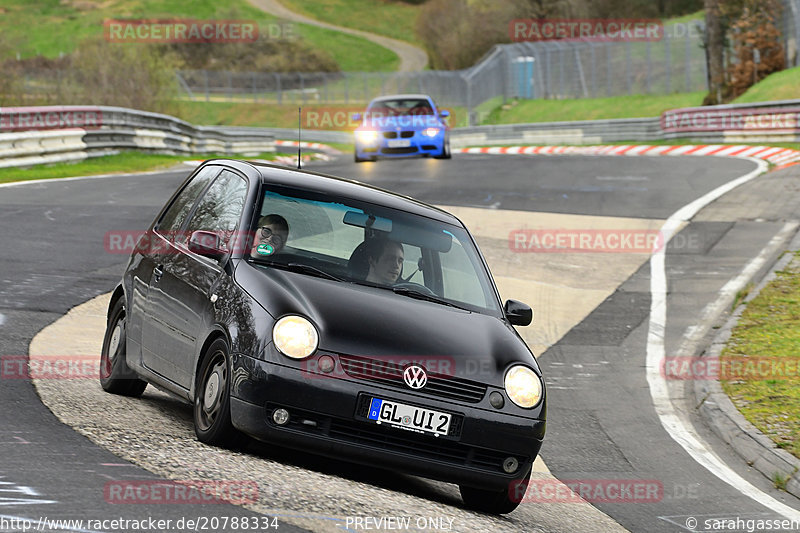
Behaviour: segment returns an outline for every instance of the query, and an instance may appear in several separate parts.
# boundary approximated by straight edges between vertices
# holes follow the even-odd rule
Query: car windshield
[[[356,283],[394,291],[400,297],[411,297],[498,316],[500,311],[498,298],[488,273],[467,231],[462,227],[394,209],[327,194],[274,186],[265,191],[258,216],[251,231],[256,237],[248,256],[254,264],[264,268],[276,268],[345,283]],[[288,232],[281,231],[287,226]]]
[[[430,115],[434,114],[433,110],[429,101],[423,98],[404,98],[400,99],[388,99],[375,101],[371,103],[367,111],[368,114],[380,114],[383,116],[411,116]]]

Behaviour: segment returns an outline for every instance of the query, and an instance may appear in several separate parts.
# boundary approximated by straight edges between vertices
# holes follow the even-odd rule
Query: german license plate
[[[451,421],[451,414],[377,398],[372,398],[367,418],[379,424],[386,424],[394,428],[434,435],[434,436],[447,435]]]
[[[393,140],[387,140],[387,146],[391,148],[400,148],[409,147],[411,143],[409,139],[397,139]]]

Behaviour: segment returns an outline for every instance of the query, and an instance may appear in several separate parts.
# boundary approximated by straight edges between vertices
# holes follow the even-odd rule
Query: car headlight
[[[530,368],[520,365],[515,365],[506,374],[504,383],[507,395],[516,405],[525,408],[531,408],[538,404],[542,397],[542,383],[540,378]]]
[[[307,319],[301,316],[294,315],[290,315],[282,318],[275,323],[272,334],[273,341],[276,347],[280,352],[288,357],[295,359],[302,359],[308,357],[314,353],[318,346],[318,334],[316,329],[312,323]]]
[[[430,137],[435,137],[441,131],[437,128],[430,127],[422,131],[423,135]]]
[[[378,140],[378,132],[373,130],[359,130],[355,132],[358,141],[365,144],[371,144]]]

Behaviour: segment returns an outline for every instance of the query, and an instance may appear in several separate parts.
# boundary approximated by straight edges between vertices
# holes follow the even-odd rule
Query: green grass
[[[800,86],[800,67],[796,67],[775,73],[769,76],[752,87],[742,95],[735,100],[734,103],[752,103],[756,102],[795,99],[798,99],[798,86]]]
[[[697,106],[701,104],[705,93],[696,92],[694,93],[678,93],[667,95],[640,95],[564,100],[514,100],[504,106],[497,107],[487,117],[483,124],[500,124],[588,120],[647,117],[659,116],[663,111],[675,108]]]
[[[115,173],[141,172],[169,168],[183,161],[192,160],[202,160],[221,157],[237,157],[237,156],[214,154],[197,154],[189,156],[182,156],[142,153],[130,151],[118,154],[89,159],[74,163],[64,163],[26,168],[10,168],[0,169],[0,183],[81,176]],[[267,153],[250,159],[273,159],[275,154]]]
[[[420,10],[420,6],[409,5],[402,2],[395,2],[384,0],[281,0],[284,5],[291,10],[317,20],[326,22],[340,26],[369,32],[390,37],[422,46],[414,31],[416,18]]]
[[[226,2],[218,2],[211,0],[110,0],[103,2],[94,2],[92,9],[75,7],[91,4],[87,2],[53,0],[4,0],[0,13],[0,30],[12,53],[19,52],[22,57],[31,57],[39,54],[51,58],[72,52],[80,41],[86,38],[103,34],[103,20],[109,18],[164,18],[229,19],[234,15],[237,19],[254,20],[263,25],[279,22],[276,18],[252,6],[245,0],[230,0]],[[399,58],[392,52],[361,38],[307,25],[296,25],[297,34],[315,48],[327,51],[337,62],[342,70],[370,71],[393,70],[399,65]]]
[[[722,361],[748,356],[786,362],[785,371],[758,375],[759,379],[742,379],[721,381],[723,388],[743,415],[761,431],[775,441],[778,446],[800,458],[800,420],[797,415],[800,411],[800,370],[797,347],[800,343],[800,267],[790,264],[786,270],[776,273],[776,278],[766,286],[756,298],[749,302],[726,347],[720,357]]]

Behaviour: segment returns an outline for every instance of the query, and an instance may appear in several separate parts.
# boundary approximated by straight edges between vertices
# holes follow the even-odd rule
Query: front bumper
[[[375,142],[367,143],[361,142],[356,137],[355,148],[356,154],[359,158],[366,159],[379,157],[385,158],[439,156],[443,154],[446,141],[445,133],[441,132],[432,138],[419,131],[415,131],[411,137],[403,138],[386,138],[383,131]],[[408,146],[395,146],[399,144],[407,144],[399,141],[407,141]]]
[[[527,475],[541,446],[545,430],[545,421],[495,412],[466,404],[425,397],[378,385],[368,381],[327,376],[239,355],[232,358],[231,414],[233,425],[241,431],[258,439],[335,458],[479,488],[505,488],[513,481]],[[378,425],[360,416],[364,401],[373,396],[451,413],[460,417],[461,424],[458,436],[434,437]],[[290,423],[280,426],[273,422],[271,414],[278,406],[290,412]],[[503,470],[503,462],[510,457],[517,459],[520,467],[510,475]]]

